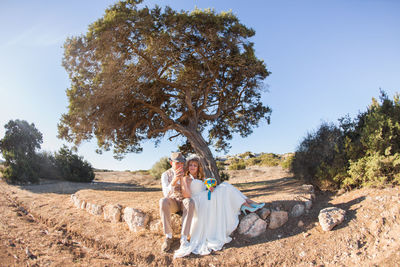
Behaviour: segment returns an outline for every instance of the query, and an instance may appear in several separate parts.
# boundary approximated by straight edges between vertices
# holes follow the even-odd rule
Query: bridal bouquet
[[[211,193],[210,189],[211,187],[215,187],[217,184],[217,182],[215,178],[206,178],[204,182],[206,186],[209,191],[208,192],[208,199],[209,201],[211,197]]]

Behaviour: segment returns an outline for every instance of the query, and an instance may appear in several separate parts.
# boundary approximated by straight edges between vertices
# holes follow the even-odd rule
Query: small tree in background
[[[95,177],[91,164],[84,160],[83,161],[83,157],[77,155],[72,152],[73,151],[64,145],[57,153],[56,151],[54,158],[56,167],[62,178],[69,181],[78,182],[91,182]]]
[[[172,167],[169,161],[168,157],[162,157],[159,161],[154,164],[150,170],[150,173],[154,178],[159,179],[161,178],[162,173]]]
[[[42,138],[42,133],[40,133],[33,123],[31,124],[23,120],[11,120],[4,126],[6,130],[4,138],[0,142],[0,150],[5,160],[3,172],[3,176],[7,181],[12,183],[19,182],[37,182],[39,178],[36,163],[36,156],[35,151],[40,148],[43,141]]]

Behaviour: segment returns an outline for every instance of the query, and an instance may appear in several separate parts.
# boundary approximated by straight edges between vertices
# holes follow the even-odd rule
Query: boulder
[[[301,204],[298,204],[294,205],[291,211],[290,215],[293,217],[298,217],[304,214],[305,210],[305,206]]]
[[[336,207],[327,207],[329,208],[322,209],[319,214],[318,218],[321,226],[324,231],[329,231],[335,227],[335,226],[340,224],[344,221],[345,215],[345,211]]]
[[[81,200],[74,194],[72,194],[71,197],[71,201],[72,201],[74,206],[78,208],[80,208],[81,204]]]
[[[264,220],[269,216],[271,212],[270,209],[263,207],[265,208],[263,208],[259,211],[257,213],[262,220]]]
[[[171,226],[173,233],[178,234],[182,233],[181,232],[182,218],[180,215],[176,214],[172,214],[171,217]],[[163,233],[163,227],[162,222],[159,218],[158,220],[155,220],[151,221],[149,227],[151,231],[159,233]]]
[[[270,222],[268,227],[271,229],[276,229],[280,227],[285,224],[288,220],[288,213],[285,211],[272,211],[270,215]]]
[[[89,207],[89,210],[87,207],[88,212],[93,215],[99,215],[97,216],[103,215],[103,206],[101,205],[92,203],[92,204],[87,205],[86,207],[90,206]]]
[[[249,213],[251,214],[246,215],[241,221],[239,225],[239,233],[244,235],[248,237],[255,237],[260,235],[265,232],[267,227],[267,223],[258,216],[258,215],[254,213]]]
[[[140,210],[129,207],[126,207],[123,212],[123,217],[124,221],[128,224],[129,229],[134,232],[137,232],[145,229],[149,221],[149,216],[145,213]]]
[[[103,212],[105,220],[113,222],[120,222],[121,220],[121,214],[122,206],[118,204],[116,205],[109,204],[105,206],[104,207]]]
[[[255,221],[259,219],[259,218],[256,213],[251,213],[242,218],[242,219],[239,224],[238,230],[239,234],[245,234],[251,227],[255,222]]]

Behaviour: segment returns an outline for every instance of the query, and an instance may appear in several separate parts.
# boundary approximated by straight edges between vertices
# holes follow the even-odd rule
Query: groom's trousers
[[[172,235],[173,231],[171,225],[171,214],[176,213],[182,209],[182,228],[181,235],[189,236],[190,232],[190,228],[194,212],[195,207],[194,202],[191,198],[185,198],[181,201],[177,200],[177,199],[165,197],[165,198],[160,199],[160,213],[162,224],[163,224],[164,234],[168,234]]]

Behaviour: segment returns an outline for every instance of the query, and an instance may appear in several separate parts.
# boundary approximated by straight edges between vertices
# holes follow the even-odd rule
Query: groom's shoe
[[[170,238],[166,237],[163,244],[162,243],[161,251],[164,252],[168,252],[170,249],[172,242],[172,238]]]

